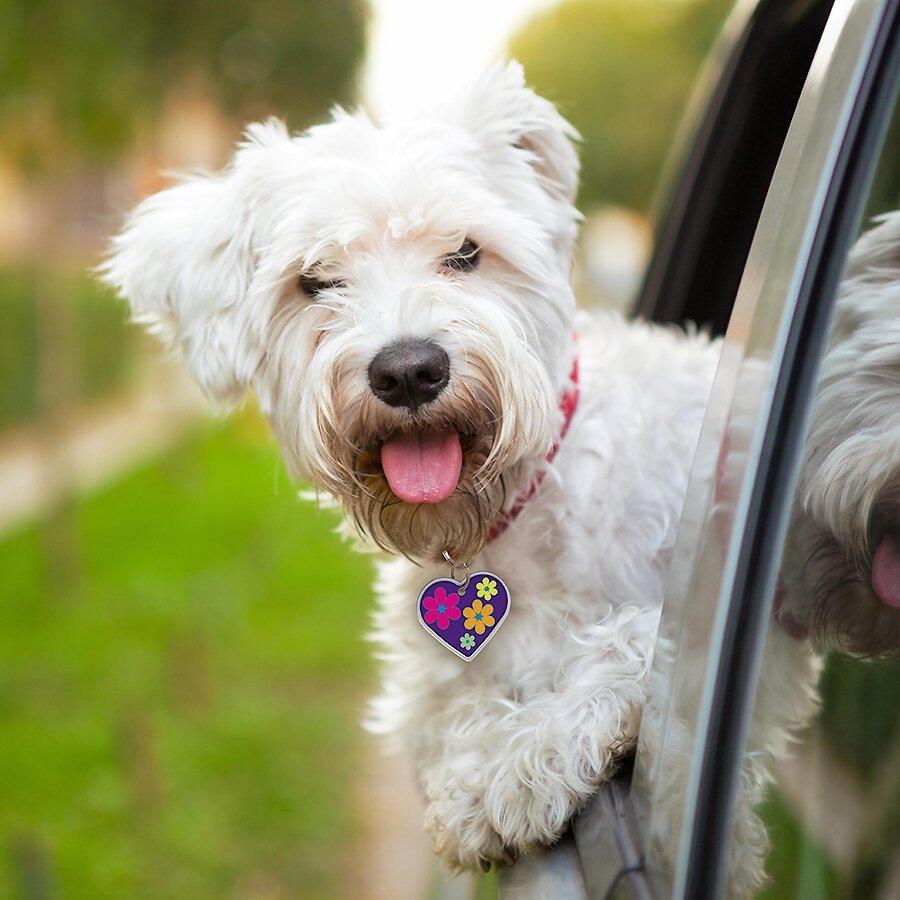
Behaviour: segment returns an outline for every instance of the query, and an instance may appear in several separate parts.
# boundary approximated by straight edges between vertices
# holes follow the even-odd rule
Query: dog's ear
[[[283,125],[275,121],[248,128],[248,142],[242,145],[227,168],[218,174],[193,176],[144,200],[129,216],[120,234],[112,240],[108,257],[97,271],[102,280],[116,289],[130,303],[135,320],[166,341],[180,346],[199,385],[216,406],[228,408],[241,400],[261,354],[261,340],[255,339],[247,307],[255,266],[255,251],[258,241],[255,203],[250,200],[261,150],[289,137]]]
[[[579,138],[578,132],[557,110],[553,104],[526,87],[523,68],[517,61],[494,64],[475,82],[462,106],[463,124],[477,135],[485,148],[499,153],[511,146],[523,151],[531,165],[538,174],[542,187],[553,199],[570,205],[574,202],[578,185],[579,163],[574,144]]]

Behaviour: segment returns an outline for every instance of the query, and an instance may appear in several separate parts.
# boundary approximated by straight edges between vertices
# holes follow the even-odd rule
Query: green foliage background
[[[67,489],[37,522],[23,523],[0,540],[0,899],[59,900],[90,898],[320,898],[350,895],[344,862],[356,836],[355,772],[363,740],[358,724],[371,668],[361,637],[367,626],[369,561],[342,547],[331,531],[335,519],[299,502],[259,421],[248,411],[229,427],[201,423],[175,450],[89,497]],[[274,113],[298,129],[354,98],[368,15],[364,0],[153,0],[0,0],[0,163],[27,191],[36,236],[17,259],[3,251],[0,275],[0,423],[48,454],[90,403],[112,393],[124,399],[142,362],[150,379],[159,349],[148,363],[136,328],[126,327],[127,309],[94,283],[88,271],[101,257],[83,235],[115,230],[121,209],[111,209],[105,193],[153,143],[162,114],[184,91],[201,98],[235,138],[243,121]]]
[[[583,135],[582,178],[578,204],[585,211],[598,204],[616,204],[646,211],[696,76],[733,3],[729,0],[629,0],[567,0],[532,20],[511,42],[510,53],[524,64],[529,82],[536,90],[551,99]]]
[[[0,0],[0,119],[4,124],[0,145],[27,167],[65,168],[72,157],[99,162],[114,161],[141,128],[154,120],[173,90],[197,85],[225,112],[242,121],[264,115],[286,115],[294,127],[302,127],[336,102],[347,102],[354,96],[356,69],[364,47],[366,12],[363,0],[181,0]]]
[[[73,316],[76,361],[73,391],[81,402],[88,402],[122,389],[133,377],[141,344],[137,329],[125,327],[128,313],[125,305],[115,301],[110,292],[85,271],[63,268],[53,274],[60,292],[65,297]],[[0,330],[0,428],[24,424],[35,420],[41,412],[40,377],[35,362],[39,355],[40,325],[35,296],[37,288],[35,270],[22,266],[0,268],[0,306],[6,327]]]

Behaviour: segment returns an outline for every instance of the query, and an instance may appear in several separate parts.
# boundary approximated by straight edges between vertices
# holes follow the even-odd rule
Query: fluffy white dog
[[[380,568],[375,633],[384,667],[384,693],[373,703],[372,728],[403,738],[417,763],[435,849],[453,867],[473,868],[551,842],[633,743],[669,558],[689,470],[719,351],[705,336],[625,323],[613,314],[577,321],[569,277],[579,215],[573,205],[578,171],[572,129],[551,104],[525,87],[520,66],[495,67],[453,103],[410,121],[378,127],[363,114],[336,113],[332,121],[292,138],[278,121],[254,126],[223,173],[191,178],[142,202],[115,241],[102,275],[130,301],[137,320],[181,346],[199,384],[217,406],[235,404],[250,387],[277,435],[290,473],[340,501],[350,527],[398,557]],[[452,622],[478,641],[479,614],[497,630],[476,654],[435,639],[445,615],[433,595],[418,602],[425,585],[450,574],[443,553],[453,557],[455,580],[465,582],[463,563],[476,575],[463,597],[446,588]],[[509,615],[497,625],[493,607],[507,595]]]
[[[336,113],[332,121],[293,138],[277,121],[254,126],[224,172],[185,180],[141,203],[115,241],[102,275],[130,301],[137,319],[182,348],[199,384],[216,406],[234,405],[251,388],[277,436],[291,476],[308,481],[343,505],[349,529],[395,555],[380,566],[375,638],[383,664],[383,693],[373,704],[371,726],[403,740],[416,760],[435,849],[453,868],[474,868],[552,842],[634,743],[676,526],[720,348],[703,335],[625,322],[611,313],[577,318],[569,278],[578,214],[573,205],[578,169],[571,128],[552,106],[525,87],[520,67],[513,64],[493,69],[453,103],[411,120],[378,127],[363,114]],[[761,867],[750,854],[737,893],[758,882]],[[783,731],[765,748],[785,743]]]

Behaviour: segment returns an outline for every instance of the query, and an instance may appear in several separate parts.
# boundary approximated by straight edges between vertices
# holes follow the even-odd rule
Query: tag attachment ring
[[[460,588],[460,593],[465,593],[470,581],[470,571],[467,562],[455,562],[446,549],[441,554],[450,567],[450,579],[454,581]],[[463,575],[462,580],[457,576],[458,570],[462,570]]]

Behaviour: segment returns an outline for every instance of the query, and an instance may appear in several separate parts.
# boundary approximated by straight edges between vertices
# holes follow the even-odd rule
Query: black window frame
[[[834,0],[759,0],[727,56],[682,165],[656,235],[655,250],[643,281],[635,309],[641,318],[664,323],[692,322],[720,335],[725,332],[757,224],[790,123]]]

